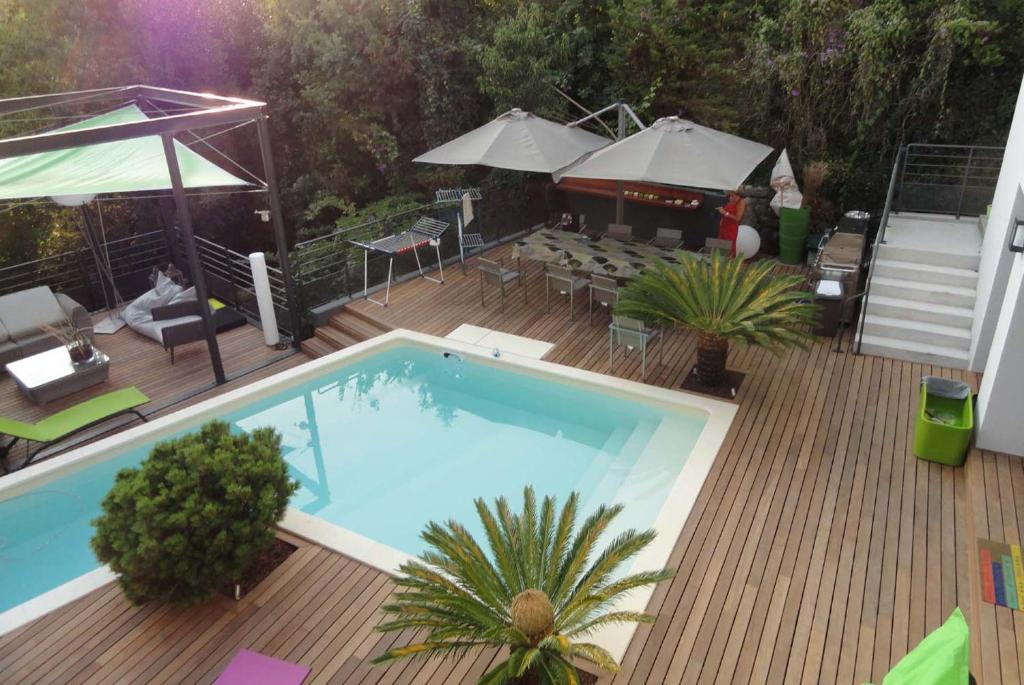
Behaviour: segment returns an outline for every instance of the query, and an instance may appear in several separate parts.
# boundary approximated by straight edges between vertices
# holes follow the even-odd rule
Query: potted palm
[[[663,570],[620,576],[615,571],[654,540],[655,532],[630,530],[617,536],[597,555],[597,542],[621,510],[621,505],[601,506],[576,529],[578,497],[574,492],[558,512],[554,498],[546,497],[538,508],[532,487],[525,490],[523,512],[513,513],[504,497],[496,500],[494,512],[480,498],[475,502],[491,554],[458,522],[429,523],[421,536],[432,548],[404,565],[395,583],[402,589],[383,610],[387,618],[376,628],[383,633],[413,628],[425,631],[423,641],[390,649],[374,660],[378,665],[409,657],[457,657],[481,647],[507,648],[509,657],[480,678],[479,684],[567,684],[580,682],[574,661],[580,659],[612,673],[619,669],[613,657],[600,646],[582,640],[602,626],[627,622],[653,622],[654,617],[644,613],[614,610],[614,603],[629,591],[671,578],[671,571]]]
[[[702,386],[720,389],[727,376],[727,356],[731,342],[760,346],[775,351],[793,346],[803,346],[811,337],[810,328],[817,319],[818,306],[808,301],[808,294],[800,289],[805,279],[796,275],[773,275],[774,263],[766,260],[745,265],[742,258],[731,258],[714,252],[707,260],[681,251],[675,263],[660,262],[630,282],[620,295],[615,310],[616,314],[649,321],[657,321],[694,330],[698,338],[696,374]]]

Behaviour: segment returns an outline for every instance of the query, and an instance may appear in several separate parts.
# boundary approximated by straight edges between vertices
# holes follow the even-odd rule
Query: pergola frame
[[[255,123],[264,171],[264,181],[291,321],[293,344],[299,345],[300,320],[288,256],[288,249],[267,124],[266,103],[245,99],[141,85],[134,85],[45,95],[0,99],[0,116],[65,105],[116,100],[141,102],[154,101],[197,108],[193,111],[166,114],[141,121],[110,125],[78,130],[46,132],[0,140],[0,159],[157,135],[162,138],[179,228],[182,234],[189,267],[199,303],[206,303],[208,294],[195,243],[192,220],[173,142],[175,133],[230,124]],[[200,312],[216,381],[219,385],[226,380],[211,314],[208,307],[200,306]]]

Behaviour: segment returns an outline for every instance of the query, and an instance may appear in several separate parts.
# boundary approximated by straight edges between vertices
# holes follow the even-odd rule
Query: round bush
[[[281,438],[273,428],[259,428],[248,434],[232,434],[227,423],[216,421],[204,425],[198,433],[157,444],[139,468],[122,469],[102,504],[103,514],[93,522],[97,530],[91,542],[97,557],[120,575],[119,581],[127,597],[137,604],[152,600],[181,605],[193,604],[211,596],[217,588],[240,580],[244,571],[274,538],[275,525],[283,517],[289,499],[299,485],[289,477],[281,452]]]

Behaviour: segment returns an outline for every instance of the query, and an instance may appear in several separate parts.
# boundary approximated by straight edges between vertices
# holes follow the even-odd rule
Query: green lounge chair
[[[106,393],[80,403],[49,416],[34,424],[14,420],[0,417],[0,434],[15,438],[0,449],[0,466],[6,471],[4,466],[5,458],[12,448],[20,439],[29,443],[42,443],[33,451],[29,451],[26,459],[21,466],[27,466],[44,449],[71,436],[76,433],[120,415],[128,413],[134,414],[143,421],[148,420],[136,408],[149,402],[149,398],[134,386]]]

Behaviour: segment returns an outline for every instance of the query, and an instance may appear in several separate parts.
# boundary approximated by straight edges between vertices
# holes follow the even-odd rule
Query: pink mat
[[[273,658],[248,650],[243,649],[236,655],[217,679],[213,685],[301,685],[311,669],[301,665]]]

